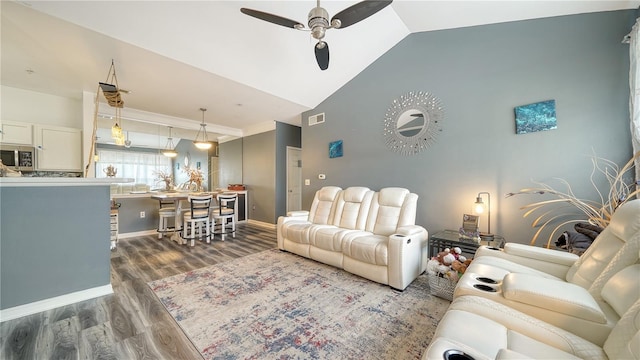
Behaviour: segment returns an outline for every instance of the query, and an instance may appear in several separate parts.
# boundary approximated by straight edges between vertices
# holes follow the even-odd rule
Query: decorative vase
[[[103,170],[107,176],[108,177],[115,177],[117,173],[117,169],[112,165],[108,165],[106,169]]]

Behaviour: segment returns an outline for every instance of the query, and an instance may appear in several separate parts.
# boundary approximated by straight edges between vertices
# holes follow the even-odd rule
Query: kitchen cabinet
[[[10,121],[2,121],[0,124],[0,143],[8,144],[33,145],[33,124]]]
[[[35,136],[36,158],[37,170],[46,171],[82,171],[82,131],[78,129],[53,126],[35,125]]]

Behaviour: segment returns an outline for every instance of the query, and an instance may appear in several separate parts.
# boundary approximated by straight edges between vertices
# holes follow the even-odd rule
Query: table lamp
[[[490,230],[490,192],[479,192],[476,198],[476,201],[474,205],[474,210],[476,214],[480,215],[484,213],[485,209],[485,203],[483,202],[482,195],[487,195],[487,203],[486,207],[487,217],[487,233],[480,232],[480,236],[481,240],[486,241],[493,241],[494,237]]]

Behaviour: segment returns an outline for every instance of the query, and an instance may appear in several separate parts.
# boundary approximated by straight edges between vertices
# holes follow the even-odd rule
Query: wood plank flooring
[[[209,244],[198,242],[193,248],[186,245],[179,245],[167,238],[159,239],[154,235],[120,240],[117,249],[111,252],[111,282],[114,294],[1,323],[0,328],[0,360],[65,359],[203,359],[199,353],[146,284],[147,282],[227,261],[276,247],[276,230],[247,223],[238,224],[236,238],[228,236],[224,242],[216,239]]]

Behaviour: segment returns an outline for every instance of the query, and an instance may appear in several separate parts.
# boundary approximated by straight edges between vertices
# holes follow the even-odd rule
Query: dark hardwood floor
[[[228,236],[224,242],[216,238],[209,244],[197,242],[195,247],[180,245],[166,238],[160,240],[154,235],[119,240],[117,249],[111,253],[111,283],[114,290],[113,294],[9,321],[0,324],[0,360],[34,359],[203,359],[146,284],[148,282],[207,266],[213,265],[276,247],[276,230],[250,224],[238,224],[236,238]]]

